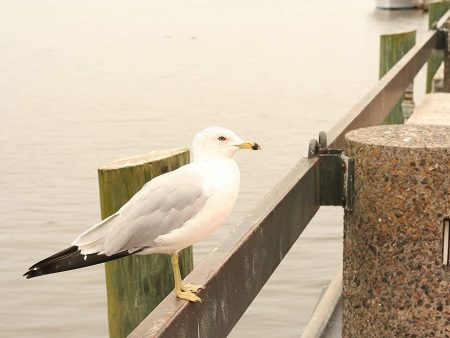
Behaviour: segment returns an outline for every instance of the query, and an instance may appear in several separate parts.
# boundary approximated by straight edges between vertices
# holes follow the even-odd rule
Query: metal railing
[[[203,303],[190,303],[176,299],[173,293],[166,297],[162,303],[142,321],[128,337],[222,337],[227,335],[233,328],[320,207],[321,193],[325,180],[321,180],[320,169],[320,156],[301,159],[297,164],[271,191],[225,240],[222,244],[191,272],[187,279],[207,286],[200,294]],[[361,101],[328,132],[329,146],[335,148],[344,148],[344,136],[348,131],[358,128],[379,125],[401,98],[406,89],[428,59],[433,49],[441,45],[446,38],[445,32],[440,29],[450,17],[449,10],[436,25],[436,29],[428,32],[423,40],[414,47],[385,75]]]

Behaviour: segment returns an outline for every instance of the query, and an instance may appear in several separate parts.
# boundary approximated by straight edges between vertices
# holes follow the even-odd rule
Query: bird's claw
[[[202,302],[201,298],[196,295],[191,291],[178,291],[177,293],[176,291],[176,296],[181,299],[187,300],[193,302]]]
[[[183,291],[187,291],[195,293],[199,292],[200,289],[205,289],[205,286],[191,283],[187,283],[189,284],[185,284],[181,285],[181,290]]]

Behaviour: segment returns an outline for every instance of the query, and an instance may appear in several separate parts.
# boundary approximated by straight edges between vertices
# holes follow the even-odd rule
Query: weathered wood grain
[[[416,39],[416,31],[409,31],[411,32],[406,32],[394,34],[381,35],[380,40],[380,59],[379,78],[382,78],[405,54],[415,45]],[[382,123],[385,124],[400,124],[404,122],[404,119],[402,111],[402,105],[403,97],[394,107]]]
[[[428,62],[427,67],[426,93],[430,93],[432,90],[432,81],[443,60],[444,56],[444,52],[441,50],[434,50],[431,55]],[[428,12],[428,23],[429,29],[433,29],[435,24],[447,11],[450,7],[450,1],[437,1],[429,3]]]
[[[110,337],[118,338],[127,336],[173,289],[173,279],[169,256],[156,254],[145,256],[130,256],[114,261],[105,264],[108,305],[109,329]],[[189,151],[185,148],[167,151],[157,151],[144,155],[117,160],[99,168],[98,172],[100,192],[101,213],[103,219],[114,213],[134,195],[147,182],[157,176],[177,168],[189,162]],[[192,247],[180,252],[180,266],[183,277],[193,269]]]

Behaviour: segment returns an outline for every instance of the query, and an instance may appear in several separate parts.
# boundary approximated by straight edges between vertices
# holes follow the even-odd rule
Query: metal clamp
[[[353,207],[354,185],[354,161],[345,155],[343,149],[328,148],[326,133],[321,130],[318,140],[312,139],[309,144],[308,158],[319,157],[319,170],[320,176],[319,180],[320,198],[320,205],[339,205],[344,207],[346,211],[351,211]]]
[[[443,50],[449,52],[449,44],[448,37],[449,39],[448,29],[444,28],[438,28],[440,29],[435,28],[437,31],[437,39],[435,49],[439,50]]]

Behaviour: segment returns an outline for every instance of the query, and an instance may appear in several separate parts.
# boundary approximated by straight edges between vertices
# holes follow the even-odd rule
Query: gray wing
[[[137,193],[114,215],[82,234],[72,243],[79,246],[83,253],[100,252],[109,256],[125,250],[135,250],[142,247],[151,246],[156,238],[178,228],[182,227],[184,223],[194,217],[204,206],[209,194],[202,188],[203,180],[200,174],[188,165],[158,177],[149,182]]]

